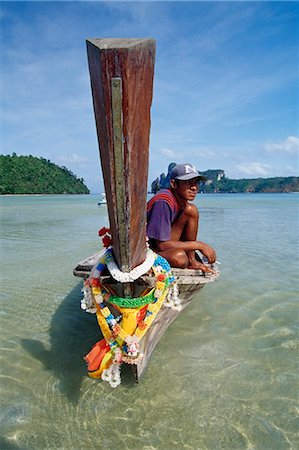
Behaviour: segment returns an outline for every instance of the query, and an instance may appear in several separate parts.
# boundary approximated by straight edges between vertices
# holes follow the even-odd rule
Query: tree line
[[[228,179],[225,176],[219,180],[214,180],[210,183],[205,183],[202,188],[202,192],[227,193],[246,193],[253,192],[251,193],[274,192],[299,192],[299,177],[280,177],[268,178],[246,179]]]
[[[61,167],[42,157],[24,156],[17,156],[15,152],[11,155],[0,155],[0,194],[89,194],[89,190],[85,184],[83,179],[78,177],[65,167]]]
[[[259,178],[253,179],[230,179],[226,177],[224,171],[221,169],[216,169],[212,170],[208,170],[201,173],[208,179],[206,181],[200,183],[200,191],[207,193],[237,193],[256,192],[254,193],[263,192],[299,192],[299,177],[294,176],[290,177]],[[155,193],[161,189],[169,188],[171,170],[177,164],[173,162],[168,167],[168,171],[166,175],[163,173],[151,183],[151,193]]]

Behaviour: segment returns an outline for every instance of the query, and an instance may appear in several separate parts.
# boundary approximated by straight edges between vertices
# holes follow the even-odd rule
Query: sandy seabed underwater
[[[101,244],[96,232],[103,226],[109,226],[106,206],[98,206],[99,196],[31,196],[1,197],[1,259],[2,263],[1,326],[1,449],[144,449],[189,449],[212,450],[221,449],[294,450],[299,447],[298,392],[298,206],[299,194],[210,194],[197,196],[196,202],[201,212],[200,239],[209,243],[216,249],[221,271],[220,279],[201,290],[190,305],[169,328],[154,351],[148,369],[140,384],[135,385],[129,373],[124,373],[120,387],[113,389],[105,382],[88,378],[83,357],[98,339],[99,333],[95,316],[83,312],[80,307],[82,281],[72,276],[72,270],[79,261],[98,251]]]

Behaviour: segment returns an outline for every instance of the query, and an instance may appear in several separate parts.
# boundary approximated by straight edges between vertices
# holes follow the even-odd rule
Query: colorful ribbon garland
[[[114,258],[110,247],[93,269],[89,278],[85,281],[84,292],[87,299],[92,299],[93,305],[104,339],[96,343],[92,349],[85,357],[88,366],[89,376],[93,378],[101,378],[109,382],[112,387],[116,387],[121,382],[120,375],[120,367],[123,362],[134,364],[141,360],[142,356],[140,352],[140,341],[154,320],[169,292],[170,287],[175,283],[168,261],[159,255],[154,255],[152,268],[156,279],[155,287],[143,296],[136,298],[122,298],[112,294],[106,287],[101,284],[100,277],[107,266],[107,262]],[[110,303],[120,314],[115,316],[109,308]]]

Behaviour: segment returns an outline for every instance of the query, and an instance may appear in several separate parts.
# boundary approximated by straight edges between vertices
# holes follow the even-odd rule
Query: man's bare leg
[[[188,268],[189,262],[187,255],[187,254],[184,250],[174,249],[168,249],[170,250],[158,251],[157,253],[165,258],[169,263],[171,267],[180,268],[184,268],[182,269]]]
[[[189,219],[186,224],[184,228],[181,240],[186,241],[193,241],[197,240],[197,236],[199,223],[199,214],[198,209],[193,205],[189,205],[194,207],[189,213]],[[191,251],[187,253],[189,263],[188,264],[188,268],[196,269],[200,269],[204,272],[208,272],[213,273],[214,271],[208,267],[199,259],[197,259],[195,251]]]
[[[199,220],[199,212],[195,205],[191,204],[187,204],[184,210],[173,224],[171,231],[171,240],[192,241],[196,241],[197,237]],[[213,273],[214,271],[201,262],[196,259],[195,251],[186,252],[182,250],[174,249],[159,252],[160,255],[166,258],[172,267],[187,268],[198,269],[206,272]]]

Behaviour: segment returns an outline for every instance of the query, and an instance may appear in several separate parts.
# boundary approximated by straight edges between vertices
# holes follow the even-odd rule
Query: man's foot
[[[203,261],[201,257],[201,254],[197,251],[193,252],[189,252],[188,257],[189,260],[188,269],[195,269],[200,270],[204,273],[209,273],[216,274],[216,271],[212,269],[203,263]]]
[[[195,269],[200,270],[205,273],[210,273],[214,274],[216,273],[215,270],[212,269],[204,264],[197,261],[189,261],[188,269]]]

